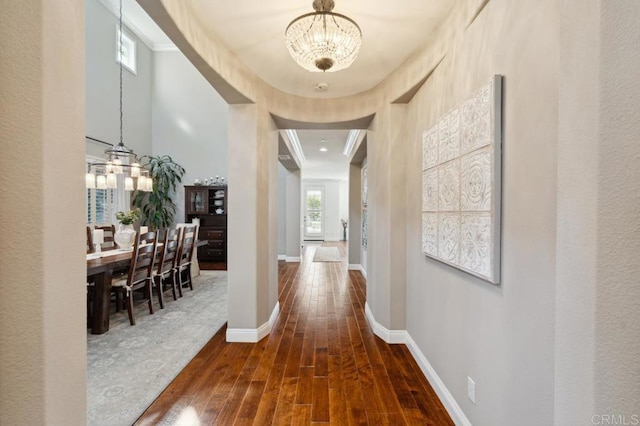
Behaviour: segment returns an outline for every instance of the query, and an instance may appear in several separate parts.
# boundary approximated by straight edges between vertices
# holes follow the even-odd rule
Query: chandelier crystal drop
[[[105,151],[105,159],[88,164],[88,170],[85,176],[85,187],[91,189],[117,189],[119,185],[124,185],[125,191],[136,191],[153,192],[153,182],[148,171],[140,164],[137,156],[132,149],[125,146],[123,141],[123,65],[120,59],[119,64],[119,84],[120,142]],[[122,21],[123,17],[122,8],[123,0],[119,1],[119,39],[118,48],[122,50]],[[134,177],[138,181],[134,189]],[[95,139],[89,138],[102,143],[106,143]]]
[[[351,19],[343,15],[332,12],[335,4],[333,0],[315,0],[313,4],[314,12],[300,16],[291,22],[285,32],[285,41],[290,54],[297,63],[306,70],[314,72],[335,72],[349,67],[355,60],[359,52],[362,41],[362,34],[358,25]]]

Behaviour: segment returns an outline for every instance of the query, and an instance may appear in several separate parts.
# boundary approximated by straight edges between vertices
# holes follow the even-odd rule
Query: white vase
[[[124,225],[119,222],[114,238],[115,242],[121,250],[131,249],[134,243],[134,240],[136,233],[132,224]]]

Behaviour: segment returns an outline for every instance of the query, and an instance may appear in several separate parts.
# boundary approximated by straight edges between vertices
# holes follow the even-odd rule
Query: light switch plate
[[[467,394],[469,399],[475,404],[476,400],[475,387],[475,382],[469,377],[468,376],[467,385]]]

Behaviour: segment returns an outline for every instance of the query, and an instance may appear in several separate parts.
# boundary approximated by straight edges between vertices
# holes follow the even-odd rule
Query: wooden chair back
[[[87,254],[92,253],[94,252],[93,235],[92,230],[90,226],[86,226],[86,252]]]
[[[148,232],[143,234],[139,234],[135,239],[130,267],[127,282],[127,287],[132,290],[142,287],[152,276],[153,270],[156,260],[157,240],[157,236],[155,232]],[[147,242],[142,245],[141,241]]]
[[[190,264],[193,255],[193,251],[195,246],[196,234],[197,226],[193,225],[187,225],[182,228],[182,236],[181,243],[179,249],[176,265],[177,268]]]
[[[175,263],[178,256],[180,238],[181,234],[180,229],[166,229],[162,250],[158,264],[157,275],[164,275],[172,271],[175,267]]]
[[[95,226],[94,229],[100,229],[104,231],[104,241],[101,245],[101,250],[112,250],[117,248],[114,239],[115,231],[115,227],[112,223],[112,225],[99,226]]]

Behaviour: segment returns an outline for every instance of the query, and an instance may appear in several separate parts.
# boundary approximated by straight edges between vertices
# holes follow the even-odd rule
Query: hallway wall
[[[451,53],[434,72],[409,105],[409,144],[407,152],[407,329],[473,425],[553,425],[554,399],[554,338],[556,169],[559,11],[556,1],[516,2],[509,0],[492,0],[456,43]],[[422,133],[489,80],[495,74],[504,74],[503,150],[502,283],[496,286],[425,256],[421,252],[421,189]],[[476,382],[476,404],[472,403],[467,396],[467,375]]]

